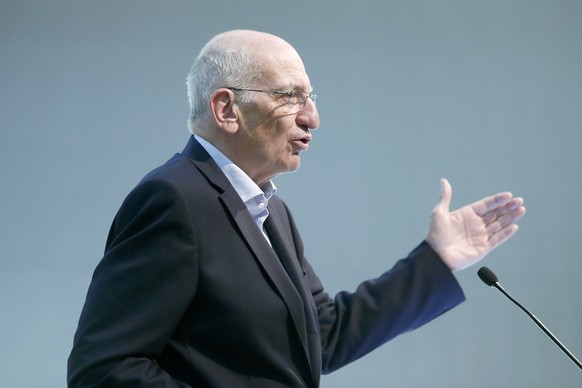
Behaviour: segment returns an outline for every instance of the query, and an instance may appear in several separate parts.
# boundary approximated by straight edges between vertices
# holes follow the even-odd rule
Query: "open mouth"
[[[292,143],[295,147],[294,148],[304,151],[308,149],[309,145],[308,143],[310,142],[311,138],[307,137],[302,137],[304,138],[297,139],[292,141]]]

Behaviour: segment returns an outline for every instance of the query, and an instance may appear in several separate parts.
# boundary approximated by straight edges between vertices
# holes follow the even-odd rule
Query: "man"
[[[155,386],[160,387],[318,387],[321,373],[328,373],[360,357],[399,334],[422,325],[461,302],[465,297],[451,272],[472,265],[516,232],[515,221],[524,214],[523,200],[502,192],[450,213],[451,186],[443,179],[441,197],[433,213],[427,237],[410,255],[378,278],[362,283],[354,293],[343,292],[330,299],[303,253],[303,245],[289,210],[275,194],[272,177],[299,169],[301,153],[308,149],[313,130],[320,125],[311,84],[299,55],[287,42],[273,35],[251,31],[231,31],[214,37],[202,50],[187,79],[191,109],[190,128],[193,134],[184,151],[147,175],[127,197],[113,222],[102,261],[96,268],[77,330],[68,365],[69,386],[80,387]]]

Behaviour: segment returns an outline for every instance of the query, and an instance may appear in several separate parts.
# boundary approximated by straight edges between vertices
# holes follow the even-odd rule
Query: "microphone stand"
[[[507,292],[503,288],[497,281],[491,285],[496,288],[501,292],[509,299],[529,316],[553,341],[582,371],[582,364],[558,339],[538,318],[515,299]]]

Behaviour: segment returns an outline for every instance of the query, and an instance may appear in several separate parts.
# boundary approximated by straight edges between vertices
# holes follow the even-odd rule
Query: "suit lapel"
[[[188,157],[207,178],[210,184],[214,186],[220,194],[220,198],[236,224],[258,262],[274,285],[286,305],[291,316],[308,359],[311,364],[307,335],[307,325],[314,324],[306,322],[306,309],[303,301],[307,301],[304,288],[301,283],[297,261],[291,259],[288,245],[283,238],[280,229],[272,219],[273,215],[268,216],[265,226],[272,237],[273,247],[267,242],[237,193],[220,169],[200,144],[192,136],[183,152],[184,156]],[[308,313],[311,322],[314,318]],[[278,256],[273,248],[277,250]]]
[[[232,216],[249,246],[254,253],[257,260],[271,280],[287,306],[288,309],[303,341],[306,337],[304,312],[302,299],[293,282],[273,249],[267,242],[250,215],[234,189],[231,187],[222,194],[221,198]]]

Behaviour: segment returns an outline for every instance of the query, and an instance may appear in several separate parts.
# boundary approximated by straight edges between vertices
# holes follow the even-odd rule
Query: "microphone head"
[[[481,280],[486,284],[491,287],[492,286],[499,281],[497,277],[489,268],[485,267],[481,267],[478,271],[478,275]]]

